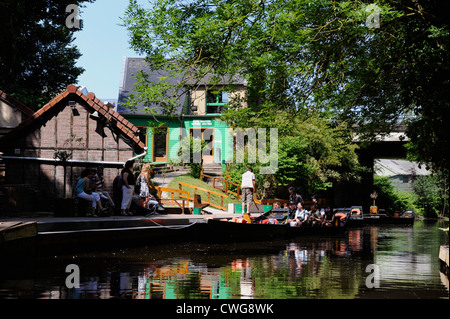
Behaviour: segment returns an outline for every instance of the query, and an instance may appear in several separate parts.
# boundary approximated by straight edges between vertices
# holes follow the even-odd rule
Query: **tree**
[[[448,166],[449,144],[447,129],[442,129],[449,118],[448,15],[449,3],[440,1],[422,0],[334,1],[330,0],[193,0],[187,1],[155,0],[151,9],[145,9],[132,0],[123,21],[131,35],[130,45],[137,51],[146,55],[153,67],[167,70],[171,76],[188,75],[176,85],[181,89],[191,77],[200,79],[208,73],[214,73],[218,77],[238,73],[245,77],[249,85],[248,109],[230,108],[224,115],[230,123],[241,123],[243,127],[251,127],[244,122],[281,111],[291,114],[308,114],[312,108],[323,117],[346,122],[364,139],[371,140],[379,133],[388,133],[401,122],[407,125],[407,134],[410,138],[410,150],[416,158],[437,168]],[[148,87],[159,84],[146,85],[144,77],[138,77],[138,82]],[[149,91],[144,89],[141,96]]]
[[[420,176],[415,180],[413,185],[414,191],[417,197],[417,206],[422,207],[424,217],[434,218],[438,216],[442,217],[448,215],[449,208],[448,207],[449,194],[448,179],[448,171],[445,175],[441,172],[433,175]]]
[[[303,195],[312,195],[321,193],[341,182],[354,181],[359,181],[361,173],[367,170],[359,164],[356,152],[358,146],[352,142],[350,131],[343,123],[337,125],[316,115],[311,115],[306,118],[300,116],[287,118],[284,113],[276,113],[271,115],[273,121],[270,124],[272,128],[277,128],[279,133],[278,150],[278,166],[275,174],[264,175],[258,174],[259,168],[269,165],[258,162],[249,164],[249,156],[245,156],[245,163],[236,163],[236,158],[231,165],[230,175],[235,182],[240,181],[241,175],[249,165],[253,167],[256,176],[258,188],[258,196],[279,197],[285,197],[290,186],[294,186]],[[257,126],[267,125],[264,118],[260,122],[255,118],[253,124]],[[251,151],[246,149],[245,154]],[[271,149],[271,144],[266,149]],[[266,141],[270,140],[266,136]]]
[[[77,48],[72,45],[74,33],[80,29],[67,27],[66,21],[75,10],[66,11],[66,7],[70,4],[81,6],[83,2],[91,2],[95,0],[1,0],[0,7],[0,88],[21,102],[36,110],[60,92],[70,84],[75,83],[77,78],[85,69],[75,66],[76,61],[81,55]]]

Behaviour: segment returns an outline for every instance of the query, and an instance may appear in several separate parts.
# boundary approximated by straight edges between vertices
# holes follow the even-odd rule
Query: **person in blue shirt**
[[[108,209],[102,207],[100,196],[98,193],[94,192],[96,186],[90,181],[94,178],[96,171],[89,169],[85,169],[81,174],[76,186],[75,192],[77,197],[84,199],[88,201],[92,202],[92,216],[97,216],[96,212],[98,208],[102,212]]]

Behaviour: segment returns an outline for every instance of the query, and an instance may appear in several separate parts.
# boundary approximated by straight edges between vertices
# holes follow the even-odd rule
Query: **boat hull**
[[[407,225],[412,225],[414,222],[414,217],[393,217],[386,215],[371,214],[369,215],[364,215],[363,218],[357,219],[349,218],[347,225],[349,227],[353,226],[370,225],[390,224]]]
[[[276,239],[286,239],[299,236],[312,235],[319,235],[326,236],[339,234],[345,232],[345,227],[291,227],[287,225],[273,224],[256,224],[238,223],[211,219],[204,226],[204,233],[202,237],[203,241],[214,242],[227,242],[250,241],[270,241]]]

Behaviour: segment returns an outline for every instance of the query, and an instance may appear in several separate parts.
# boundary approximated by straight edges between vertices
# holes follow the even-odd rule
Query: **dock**
[[[442,245],[440,246],[439,257],[441,265],[440,270],[441,268],[441,272],[445,274],[448,278],[449,274],[449,246],[448,244],[446,245]]]
[[[100,249],[140,246],[174,242],[195,241],[200,239],[202,225],[206,224],[208,219],[229,219],[238,215],[216,210],[197,215],[193,214],[169,214],[153,215],[149,217],[139,216],[82,217],[41,217],[33,219],[25,218],[18,220],[0,220],[0,252],[4,253],[6,249],[10,252],[17,254],[22,250],[37,251],[39,255],[57,254]],[[255,217],[260,214],[254,214]]]

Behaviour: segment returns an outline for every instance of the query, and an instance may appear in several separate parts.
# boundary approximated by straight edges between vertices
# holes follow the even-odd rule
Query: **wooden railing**
[[[228,194],[232,194],[235,195],[238,201],[241,196],[241,186],[238,184],[231,181],[216,177],[204,174],[202,170],[200,176],[200,180],[203,180],[203,177],[210,178],[213,182],[212,186],[216,189],[221,191],[228,195]],[[230,185],[236,186],[237,187],[237,191],[235,192],[230,189]],[[222,182],[222,187],[216,186],[216,182],[217,180]],[[225,184],[225,188],[223,188],[224,183]]]
[[[187,191],[163,187],[155,186],[154,187],[153,185],[149,187],[157,191],[157,193],[159,200],[163,203],[169,204],[173,204],[181,208],[183,215],[185,212],[185,208],[189,209],[190,211],[189,202],[190,198],[189,197],[189,192]],[[170,197],[171,198],[162,198],[162,192],[164,192],[169,193]]]
[[[194,197],[197,193],[197,191],[202,191],[207,193],[207,201],[202,198],[202,203],[206,203],[212,206],[223,210],[227,210],[228,208],[223,205],[224,198],[228,198],[229,196],[225,194],[220,193],[203,188],[185,183],[181,182],[178,182],[179,188],[180,191],[189,193],[187,198],[190,200],[194,200]],[[211,201],[211,195],[221,196],[220,197],[220,205],[216,204]],[[189,191],[181,190],[183,186],[191,188],[195,189],[194,190],[194,192],[191,197]]]

